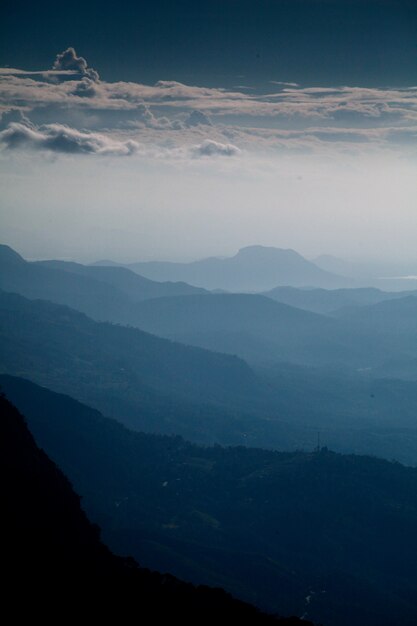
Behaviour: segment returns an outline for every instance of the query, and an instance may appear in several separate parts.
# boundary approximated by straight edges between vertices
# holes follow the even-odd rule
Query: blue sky
[[[31,3],[14,0],[3,7],[0,63],[30,69],[43,68],[58,51],[73,46],[95,66],[100,67],[105,80],[129,80],[149,83],[162,79],[232,87],[243,79],[251,86],[262,86],[269,80],[286,80],[312,85],[346,84],[364,86],[407,86],[417,83],[417,3],[412,0],[214,0],[203,2],[158,0],[109,3],[77,0],[62,4],[42,1]]]

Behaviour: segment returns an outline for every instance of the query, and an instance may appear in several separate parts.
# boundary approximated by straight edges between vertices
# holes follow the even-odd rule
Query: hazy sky
[[[409,1],[224,0],[204,3],[159,2],[120,2],[108,9],[96,2],[60,4],[40,2],[32,7],[17,1],[5,9],[0,51],[0,168],[2,241],[16,247],[25,257],[134,260],[162,258],[185,259],[234,253],[238,248],[253,243],[293,248],[310,257],[324,252],[346,257],[368,257],[417,260],[417,4]]]

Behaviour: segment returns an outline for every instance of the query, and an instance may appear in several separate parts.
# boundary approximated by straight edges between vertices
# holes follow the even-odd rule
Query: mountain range
[[[417,295],[417,291],[388,292],[372,287],[367,287],[336,289],[299,289],[292,287],[277,287],[269,291],[263,293],[264,296],[288,305],[321,314],[336,314],[343,309],[355,307],[359,307],[376,304],[389,300],[406,297],[410,295]]]
[[[156,620],[165,623],[174,619],[191,626],[197,622],[211,624],[217,619],[258,624],[278,623],[283,626],[294,626],[302,622],[296,618],[279,620],[231,597],[222,590],[183,583],[169,574],[162,575],[139,567],[132,558],[117,557],[101,542],[97,525],[90,523],[80,505],[80,500],[61,471],[36,444],[26,425],[22,416],[4,396],[0,396],[0,482],[2,497],[2,609],[16,620],[33,621],[38,619],[44,624],[55,624],[62,619],[78,621],[80,617],[94,621],[114,620],[119,624],[127,624],[135,620]],[[16,593],[24,597],[24,602],[16,602]],[[46,411],[53,419],[48,407]]]
[[[0,372],[22,376],[61,392],[67,393],[138,430],[178,434],[201,443],[241,444],[283,449],[305,448],[310,450],[316,445],[317,431],[321,431],[324,441],[338,450],[370,453],[412,464],[417,461],[417,445],[415,411],[417,390],[414,381],[381,380],[342,369],[308,368],[283,363],[255,370],[239,358],[188,346],[151,335],[138,329],[95,321],[72,309],[45,301],[26,299],[19,295],[0,292]]]
[[[135,597],[146,614],[157,604],[156,619],[178,619],[184,623],[212,623],[220,614],[231,620],[265,623],[277,620],[244,603],[249,602],[266,612],[300,616],[277,621],[286,625],[310,619],[325,626],[414,626],[417,571],[415,563],[416,471],[417,460],[417,292],[389,293],[373,288],[337,288],[276,286],[261,293],[233,293],[177,281],[156,281],[119,266],[89,266],[61,261],[28,262],[7,246],[0,246],[0,387],[24,415],[36,440],[56,466],[36,446],[17,412],[2,395],[2,492],[6,507],[3,570],[12,586],[35,592],[33,618],[44,588],[75,610],[93,581],[99,581],[99,595],[90,594],[91,619],[112,614],[123,623]],[[279,268],[290,277],[309,275],[305,265],[288,252],[254,247],[242,250],[232,259],[206,260],[206,287],[218,285],[218,277],[242,286],[280,278]],[[86,517],[60,467],[80,494]],[[96,524],[103,528],[104,546]],[[172,574],[161,575],[144,567]]]
[[[417,485],[417,469],[368,457],[344,456],[322,449],[309,453],[296,452],[284,453],[244,448],[201,447],[190,444],[178,437],[164,437],[132,432],[88,407],[69,398],[17,378],[1,376],[1,387],[25,416],[37,442],[65,472],[83,498],[82,502],[90,518],[102,526],[104,540],[119,554],[130,554],[152,569],[168,570],[187,580],[224,587],[235,595],[271,611],[298,615],[328,626],[386,626],[390,624],[413,625],[417,609],[415,587],[417,583],[416,545],[417,502],[415,496]]]
[[[406,325],[401,333],[392,341],[391,324],[377,332],[364,322],[363,326],[367,328],[366,341],[359,322],[352,324],[343,312],[354,301],[360,307],[372,302],[396,298],[399,294],[389,294],[371,289],[333,290],[317,290],[277,288],[264,296],[253,294],[216,294],[181,283],[160,283],[146,279],[125,268],[111,267],[91,267],[61,261],[27,262],[6,245],[0,248],[0,289],[18,293],[28,298],[40,298],[67,305],[84,313],[96,320],[137,327],[167,338],[212,350],[237,355],[257,365],[286,361],[309,366],[342,366],[369,371],[375,370],[381,375],[391,374],[393,362],[401,364],[396,371],[403,372],[406,377],[413,378],[415,369],[410,327]],[[328,309],[339,305],[343,308],[331,319],[327,316],[314,314],[309,308],[328,313]],[[401,328],[404,295],[397,303],[396,322]],[[291,306],[285,303],[280,300],[291,300]]]
[[[353,286],[353,280],[324,270],[306,259],[294,250],[260,246],[256,245],[240,249],[235,256],[227,258],[218,258],[214,257],[186,263],[163,262],[159,261],[151,262],[140,262],[129,264],[127,267],[141,275],[156,281],[179,280],[211,290],[220,289],[236,292],[259,292],[269,290],[280,285],[288,285],[296,287],[304,287],[308,286],[330,288]],[[98,264],[108,263],[108,261],[103,261]]]
[[[343,309],[331,316],[318,314],[278,302],[264,296],[253,294],[209,294],[154,299],[139,303],[135,309],[134,324],[144,330],[176,341],[238,356],[257,366],[266,366],[280,362],[311,366],[343,367],[352,371],[382,371],[388,361],[396,360],[406,362],[409,358],[417,358],[417,345],[414,341],[413,311],[417,303],[417,296],[408,296],[366,307],[355,307],[349,310]],[[369,323],[368,313],[378,317],[378,324]]]
[[[156,298],[161,296],[198,294],[206,291],[181,283],[158,283],[139,276],[133,272],[121,267],[90,267],[75,263],[57,261],[37,262],[27,262],[16,252],[6,245],[0,245],[0,289],[21,294],[29,298],[37,298],[46,299],[73,307],[99,320],[110,320],[122,323],[129,323],[134,303],[149,298]]]

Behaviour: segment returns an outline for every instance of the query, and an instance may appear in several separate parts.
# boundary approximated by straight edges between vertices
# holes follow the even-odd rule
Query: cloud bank
[[[101,80],[97,71],[89,67],[87,60],[70,47],[57,55],[52,68],[28,72],[23,69],[0,68],[0,109],[3,147],[10,148],[44,149],[59,152],[102,154],[135,154],[137,144],[147,146],[171,156],[187,153],[194,157],[234,156],[240,152],[296,152],[330,154],[340,152],[391,151],[397,154],[416,154],[415,141],[417,129],[417,87],[401,88],[370,88],[350,86],[311,87],[275,80],[269,82],[270,90],[268,94],[188,85],[175,81],[158,81],[154,86],[131,82],[108,82]]]
[[[238,155],[241,151],[235,146],[231,144],[223,144],[215,141],[209,140],[205,140],[199,145],[193,146],[191,151],[193,155],[197,157],[212,156],[234,156]]]
[[[12,122],[4,131],[0,132],[0,143],[10,150],[21,149],[41,150],[71,154],[89,154],[123,156],[134,154],[138,148],[138,144],[130,140],[124,142],[112,140],[108,137],[97,133],[79,131],[60,124],[52,124],[37,128],[20,123]]]

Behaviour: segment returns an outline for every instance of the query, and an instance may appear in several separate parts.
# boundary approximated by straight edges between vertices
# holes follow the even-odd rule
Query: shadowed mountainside
[[[97,322],[74,310],[45,301],[32,301],[17,295],[0,292],[0,334],[1,338],[0,371],[35,376],[38,382],[51,385],[63,391],[77,390],[77,397],[93,399],[107,407],[121,403],[121,412],[136,415],[140,427],[146,426],[139,420],[148,408],[152,416],[147,426],[152,428],[152,421],[159,415],[169,422],[172,411],[184,412],[185,416],[190,413],[190,404],[206,402],[219,403],[226,401],[244,402],[245,397],[259,394],[260,384],[255,375],[245,362],[235,357],[181,345],[153,336],[138,329]]]
[[[388,359],[399,358],[413,351],[417,357],[417,346],[412,343],[413,330],[404,319],[404,332],[393,337],[389,326],[373,329],[370,324],[350,323],[349,318],[335,319],[276,302],[264,296],[244,294],[211,294],[152,299],[136,305],[135,324],[144,330],[184,343],[240,356],[252,364],[265,365],[281,362],[312,366],[346,367],[352,370],[379,367]],[[400,308],[395,322],[400,329],[403,322]]]
[[[44,452],[38,448],[21,415],[7,399],[0,395],[0,475],[2,498],[2,558],[1,562],[3,597],[3,610],[9,609],[15,619],[31,616],[31,620],[41,617],[44,623],[56,623],[58,612],[65,610],[66,617],[81,615],[97,619],[117,618],[117,623],[131,623],[134,617],[166,621],[176,620],[191,625],[197,622],[212,623],[221,618],[260,624],[277,623],[290,626],[302,623],[297,618],[278,620],[257,611],[254,607],[234,599],[219,588],[197,587],[183,583],[169,575],[163,575],[140,568],[131,560],[114,556],[100,540],[98,527],[90,523],[80,507],[80,500],[63,474]],[[25,601],[16,603],[16,593]],[[45,602],[45,591],[49,596]]]
[[[415,413],[417,386],[409,381],[381,381],[340,371],[296,367],[284,364],[255,373],[240,359],[178,344],[147,334],[137,329],[96,322],[71,309],[43,301],[31,301],[14,294],[0,293],[0,372],[22,376],[61,392],[67,393],[118,419],[130,427],[149,432],[176,433],[201,443],[241,444],[283,449],[311,449],[316,445],[317,431],[321,431],[325,442],[340,451],[370,453],[411,464],[417,463],[416,417]]]
[[[302,615],[328,626],[387,626],[391,624],[414,625],[417,612],[415,589],[417,582],[416,544],[417,502],[417,470],[369,457],[341,456],[323,449],[314,453],[281,453],[245,448],[198,447],[178,438],[134,433],[86,406],[25,381],[2,376],[2,387],[25,415],[37,441],[62,468],[83,496],[84,505],[91,518],[103,527],[105,539],[116,551],[137,556],[145,566],[170,571],[189,580],[222,586],[240,597],[273,611]]]
[[[134,311],[134,303],[149,298],[174,295],[185,295],[195,293],[204,293],[205,290],[181,283],[159,283],[146,279],[123,267],[90,267],[79,264],[58,261],[36,262],[28,262],[8,246],[0,245],[0,289],[21,294],[26,297],[45,299],[70,306],[87,314],[95,319],[125,323],[131,322]]]

